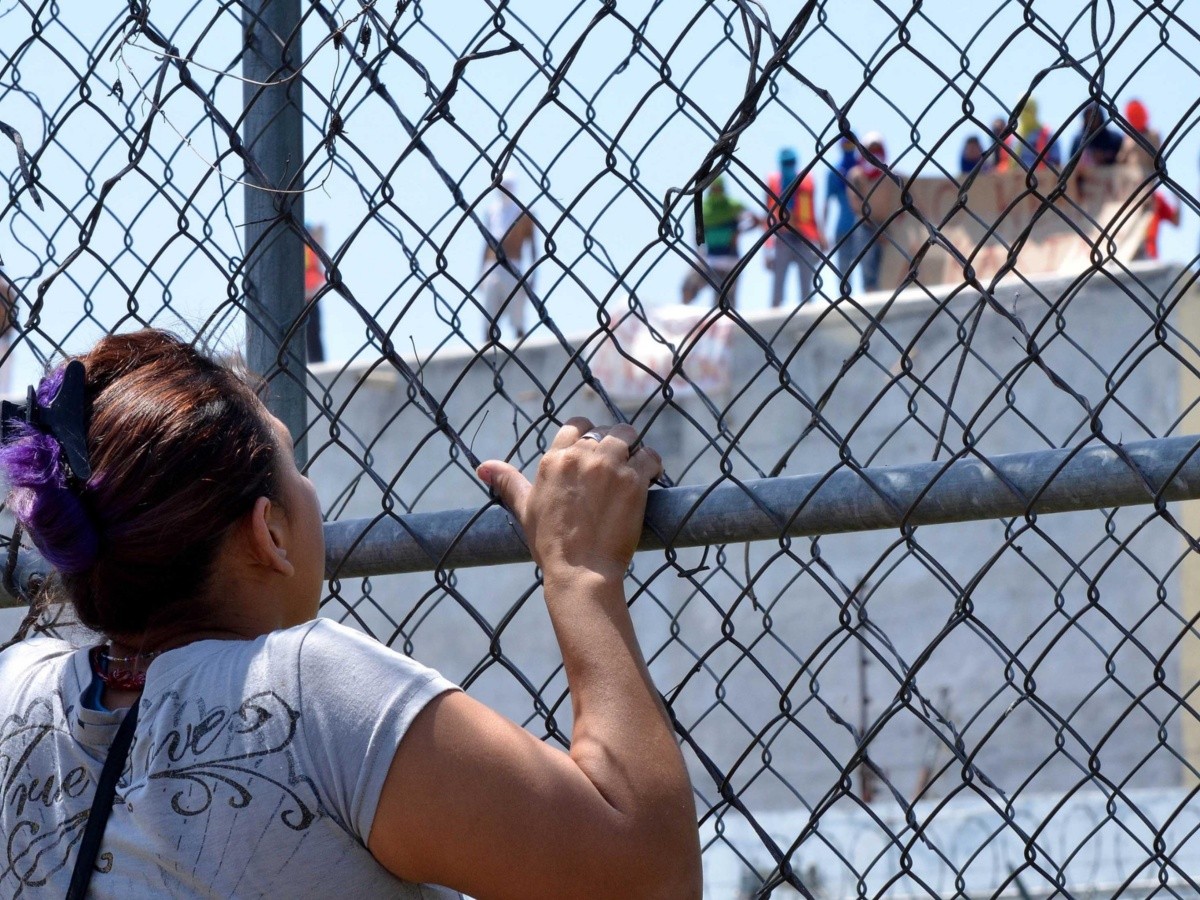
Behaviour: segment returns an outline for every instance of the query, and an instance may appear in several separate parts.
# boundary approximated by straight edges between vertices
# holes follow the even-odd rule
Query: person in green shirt
[[[738,247],[738,232],[752,225],[753,218],[742,204],[726,194],[724,177],[718,177],[712,183],[705,195],[702,208],[704,231],[704,267],[693,267],[689,269],[682,286],[682,303],[690,304],[705,285],[712,284],[719,295],[725,295],[731,308],[736,305],[736,278],[730,278],[740,258]]]

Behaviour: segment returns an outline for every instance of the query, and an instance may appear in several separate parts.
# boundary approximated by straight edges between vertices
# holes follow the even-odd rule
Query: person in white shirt
[[[490,340],[493,328],[499,328],[503,317],[506,313],[518,340],[526,336],[525,311],[534,274],[530,269],[535,255],[535,231],[533,219],[526,208],[517,201],[519,182],[515,175],[505,174],[493,201],[484,214],[484,226],[503,252],[507,264],[499,260],[492,244],[485,244],[482,267],[481,289],[487,318],[484,325],[484,341]]]
[[[434,671],[342,626],[317,618],[325,562],[321,512],[314,487],[295,467],[289,434],[238,376],[164,331],[105,336],[92,350],[52,371],[38,386],[33,410],[5,409],[0,464],[11,486],[9,506],[56,571],[37,604],[68,603],[84,630],[19,636],[0,655],[0,896],[179,897],[454,897],[459,891],[477,898],[698,898],[701,892],[698,832],[687,770],[633,632],[624,594],[624,575],[640,535],[648,486],[662,463],[629,426],[597,428],[584,418],[563,424],[531,484],[513,467],[493,459],[477,473],[514,514],[543,573],[545,598],[560,646],[574,706],[574,736],[569,753],[549,746],[464,694]]]

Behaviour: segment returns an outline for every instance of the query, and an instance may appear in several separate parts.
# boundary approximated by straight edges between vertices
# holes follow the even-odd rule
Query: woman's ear
[[[249,515],[249,528],[250,550],[256,563],[287,577],[294,575],[294,567],[287,557],[287,530],[286,521],[281,508],[266,497],[259,497]]]

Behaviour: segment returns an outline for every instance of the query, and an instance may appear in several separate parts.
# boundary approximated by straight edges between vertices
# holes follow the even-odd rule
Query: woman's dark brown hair
[[[92,473],[86,485],[70,488],[95,536],[95,558],[60,573],[61,585],[83,624],[112,636],[130,636],[203,621],[204,610],[199,608],[224,535],[261,495],[278,500],[275,477],[278,443],[257,396],[241,378],[169,332],[150,329],[105,337],[88,353],[79,357],[86,369],[87,441]],[[69,555],[72,547],[60,545],[80,538],[27,520],[29,532],[48,559]]]

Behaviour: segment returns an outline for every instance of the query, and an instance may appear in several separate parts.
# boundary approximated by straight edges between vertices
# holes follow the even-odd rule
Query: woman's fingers
[[[533,485],[516,467],[499,460],[489,460],[478,466],[477,473],[521,523],[536,561],[543,567],[561,562],[571,565],[597,563],[601,569],[611,570],[613,562],[625,567],[636,547],[643,523],[646,495],[650,483],[663,473],[660,454],[640,443],[638,430],[626,424],[596,427],[590,420],[581,417],[568,420],[561,428],[541,462]]]
[[[600,444],[610,450],[622,449],[627,459],[630,454],[630,448],[639,441],[638,431],[628,424],[617,424],[601,429],[594,429],[604,434]]]
[[[663,464],[661,456],[651,447],[643,445],[635,449],[629,460],[630,464],[648,484],[659,478],[663,473]]]
[[[499,460],[487,460],[477,468],[477,476],[494,491],[506,508],[513,512],[519,519],[523,518],[531,484],[519,470],[509,464]]]
[[[565,422],[553,439],[550,449],[555,450],[565,449],[578,442],[584,434],[593,429],[592,421],[584,417],[573,417]]]
[[[593,427],[581,436],[580,441],[593,440],[597,445],[597,450],[611,454],[620,461],[627,461],[642,477],[648,483],[661,476],[663,472],[661,456],[653,448],[641,443],[639,433],[634,427],[624,423],[605,427]]]

